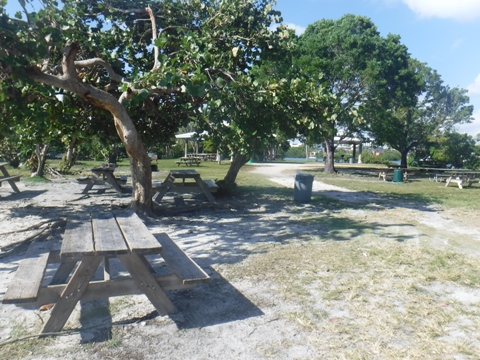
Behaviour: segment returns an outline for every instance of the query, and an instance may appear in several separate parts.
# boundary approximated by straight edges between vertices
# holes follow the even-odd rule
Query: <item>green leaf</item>
[[[219,77],[218,77],[215,82],[216,84],[219,88],[223,88],[226,84],[226,82],[223,78]]]

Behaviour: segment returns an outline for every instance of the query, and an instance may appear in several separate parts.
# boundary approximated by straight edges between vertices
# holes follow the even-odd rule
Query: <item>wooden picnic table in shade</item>
[[[22,175],[10,175],[7,170],[6,168],[7,162],[1,162],[0,165],[0,171],[2,175],[1,177],[0,175],[0,187],[3,182],[8,182],[11,187],[15,192],[19,193],[20,191],[16,185],[15,182],[19,180],[21,176]]]
[[[210,189],[216,190],[218,187],[213,181],[209,180],[202,180],[200,174],[196,170],[191,169],[187,170],[174,170],[170,171],[170,172],[165,180],[161,185],[158,191],[154,194],[153,201],[160,202],[164,196],[170,189],[175,190],[181,190],[182,192],[189,191],[195,191],[195,188],[200,189],[204,193],[207,198],[209,202],[213,203],[215,200]],[[177,179],[182,181],[179,185],[178,183],[174,184]],[[195,182],[186,182],[187,179],[191,179]]]
[[[209,276],[164,233],[153,236],[138,216],[132,211],[120,211],[79,215],[68,219],[61,246],[52,240],[44,242],[35,242],[30,245],[10,284],[2,302],[6,304],[54,304],[49,318],[42,329],[42,334],[61,331],[79,300],[89,300],[137,294],[145,294],[161,316],[177,312],[176,308],[167,295],[165,291],[191,288],[200,282],[208,280]],[[156,255],[162,258],[171,273],[157,274],[146,255]],[[118,259],[130,276],[112,277],[110,265],[112,259]],[[59,264],[52,276],[45,278],[47,266],[51,263]],[[94,274],[103,262],[103,279],[93,280]],[[49,280],[48,286],[43,284]]]
[[[115,167],[113,164],[108,166],[104,166],[98,167],[91,169],[92,175],[87,181],[86,186],[82,192],[83,194],[87,194],[93,187],[95,185],[103,185],[106,183],[110,185],[119,193],[123,193],[123,189],[118,179],[114,175]]]

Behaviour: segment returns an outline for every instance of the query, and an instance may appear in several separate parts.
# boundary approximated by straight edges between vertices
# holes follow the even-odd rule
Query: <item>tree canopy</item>
[[[1,78],[0,97],[20,114],[25,110],[18,101],[20,92],[54,94],[61,89],[64,94],[78,97],[110,114],[114,121],[116,132],[124,144],[132,166],[133,192],[132,205],[147,211],[151,205],[151,180],[150,165],[143,139],[155,134],[167,139],[182,125],[192,120],[204,119],[206,107],[211,114],[217,114],[198,126],[212,129],[219,128],[224,121],[230,122],[232,130],[225,133],[224,143],[232,140],[232,131],[240,145],[251,143],[253,113],[246,104],[263,103],[255,94],[264,93],[265,97],[275,98],[273,91],[252,77],[250,69],[288,40],[289,32],[281,27],[274,31],[270,31],[270,26],[281,21],[280,14],[273,9],[273,1],[194,0],[186,1],[165,0],[148,3],[140,0],[126,3],[122,1],[64,1],[60,6],[55,1],[43,0],[40,11],[29,12],[25,1],[19,1],[23,9],[23,18],[11,19],[4,11],[4,1],[0,5],[0,38],[5,46],[0,51]],[[272,130],[259,131],[259,137]],[[239,146],[240,153],[245,154],[244,146]]]
[[[404,83],[404,89],[398,90],[403,95],[390,99],[389,106],[380,111],[377,109],[371,112],[369,127],[377,142],[388,144],[402,154],[401,167],[407,167],[407,154],[416,147],[426,146],[431,138],[453,130],[454,125],[471,121],[473,106],[468,105],[469,100],[466,89],[452,88],[444,84],[439,74],[434,70],[415,59],[410,59],[410,65],[409,70],[414,80]]]
[[[310,131],[308,136],[325,142],[325,166],[327,172],[334,172],[333,155],[335,148],[333,140],[334,136],[347,137],[357,134],[363,121],[369,121],[365,117],[365,109],[373,102],[386,97],[395,96],[397,83],[402,80],[402,73],[407,64],[408,55],[406,47],[401,44],[397,36],[389,35],[385,38],[380,35],[376,27],[370,19],[360,16],[346,15],[338,20],[321,20],[309,26],[303,35],[299,37],[297,53],[295,57],[297,65],[304,77],[311,79],[316,82],[318,87],[322,87],[334,96],[329,97],[328,112],[329,116],[320,116],[316,119],[312,118],[316,126],[309,125],[318,130],[314,132]]]

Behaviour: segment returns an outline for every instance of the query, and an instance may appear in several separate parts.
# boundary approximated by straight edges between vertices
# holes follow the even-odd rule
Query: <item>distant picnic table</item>
[[[209,202],[214,203],[215,199],[211,193],[214,192],[218,189],[218,185],[212,180],[203,180],[198,172],[194,169],[188,170],[172,170],[154,195],[153,200],[157,202],[160,202],[164,196],[169,190],[185,192],[194,192],[195,190],[199,190],[205,194]],[[181,180],[181,183],[173,183],[177,180]],[[186,179],[190,179],[195,181],[186,182]]]
[[[463,189],[464,186],[470,186],[474,181],[480,182],[480,172],[472,170],[464,169],[436,169],[436,170],[431,180],[435,182],[441,182],[445,181],[446,185],[444,186],[447,187],[452,183],[456,183],[459,189]]]
[[[183,157],[176,161],[176,163],[180,168],[180,165],[192,166],[194,165],[199,166],[202,161],[202,159],[197,157]]]
[[[92,175],[87,181],[86,186],[82,192],[82,193],[86,194],[92,189],[94,185],[103,185],[106,183],[110,185],[119,193],[123,193],[124,191],[121,185],[121,181],[114,176],[115,166],[114,164],[109,164],[102,166],[91,169]]]

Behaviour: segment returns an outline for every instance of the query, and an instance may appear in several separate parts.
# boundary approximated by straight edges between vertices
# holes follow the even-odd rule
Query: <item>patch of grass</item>
[[[38,338],[34,337],[23,340],[6,344],[1,347],[0,350],[1,357],[4,359],[21,359],[26,358],[34,354],[38,356],[44,353],[45,348],[54,341],[50,338]],[[27,330],[24,324],[17,323],[12,327],[11,336],[12,339],[18,339],[32,334],[32,330]]]
[[[459,190],[455,183],[446,188],[444,183],[431,182],[427,177],[418,177],[403,183],[398,183],[379,181],[374,177],[359,176],[346,173],[338,175],[331,175],[320,172],[315,172],[316,179],[331,185],[338,186],[357,191],[371,192],[383,196],[389,201],[413,201],[438,204],[448,207],[457,208],[462,208],[472,210],[480,210],[480,185],[476,183],[469,187]]]
[[[21,181],[27,184],[48,183],[51,182],[50,180],[44,177],[36,176],[33,177],[29,176],[27,177],[23,177],[22,176]]]
[[[329,354],[336,354],[331,358],[407,358],[418,359],[431,358],[431,354],[442,354],[443,358],[456,355],[469,356],[473,353],[480,353],[480,346],[473,341],[480,331],[480,318],[476,307],[455,300],[449,295],[457,292],[475,292],[479,287],[480,266],[476,260],[461,254],[420,247],[412,244],[384,240],[380,233],[376,238],[369,232],[352,238],[348,241],[321,241],[312,237],[311,241],[293,242],[282,245],[275,244],[261,254],[254,255],[240,265],[227,266],[222,273],[233,279],[239,276],[274,284],[283,300],[296,305],[296,311],[285,314],[285,318],[311,333],[309,337],[313,347],[317,340],[324,352],[325,344],[329,344]]]

